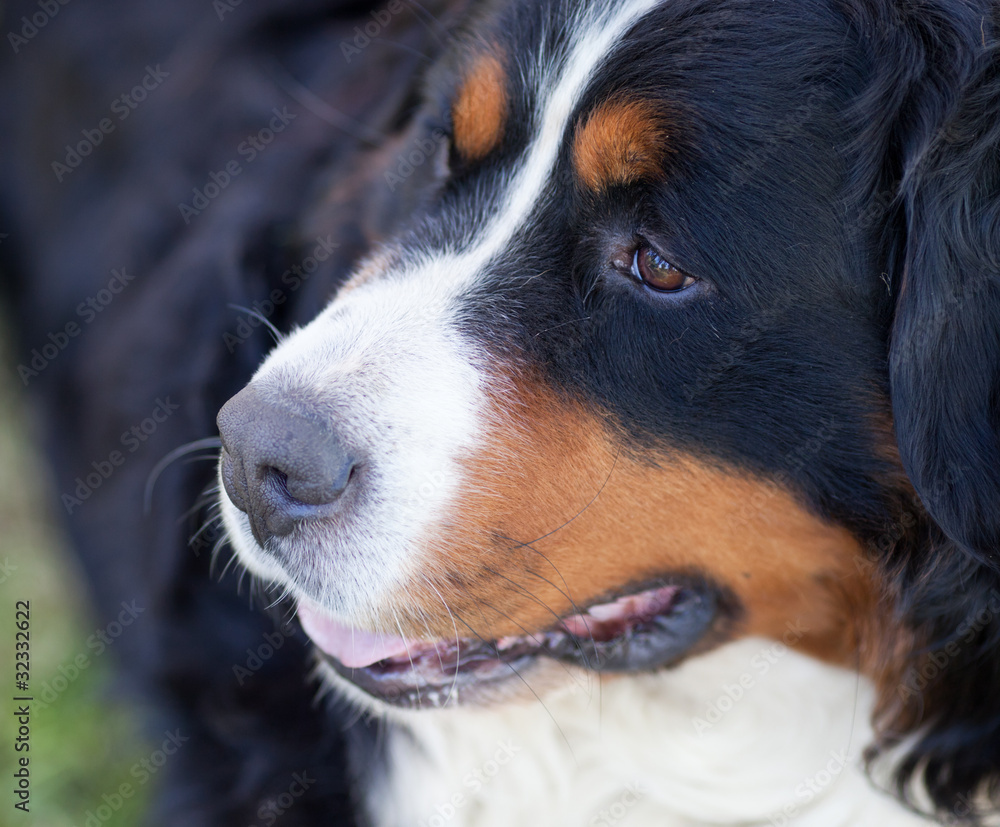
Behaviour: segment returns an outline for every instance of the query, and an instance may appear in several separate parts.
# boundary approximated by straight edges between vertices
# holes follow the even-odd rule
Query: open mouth
[[[325,661],[340,675],[379,700],[401,707],[431,708],[460,703],[489,686],[520,677],[536,659],[545,658],[566,662],[597,672],[647,671],[671,665],[690,653],[713,624],[720,607],[719,592],[708,584],[662,584],[598,602],[581,611],[564,617],[545,631],[489,640],[474,637],[432,641],[405,638],[359,630],[336,622],[307,601],[300,601],[297,611],[303,628],[320,650]]]

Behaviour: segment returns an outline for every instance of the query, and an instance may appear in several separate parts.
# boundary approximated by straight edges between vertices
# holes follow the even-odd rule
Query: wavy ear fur
[[[890,390],[897,440],[903,465],[927,516],[885,564],[890,569],[900,607],[916,641],[892,686],[882,686],[879,721],[883,748],[907,736],[916,737],[895,776],[901,793],[915,804],[925,788],[944,823],[977,823],[977,802],[998,801],[1000,770],[1000,49],[996,37],[1000,14],[996,2],[931,2],[890,4],[895,18],[884,46],[905,55],[905,70],[897,69],[894,134],[887,137],[890,174],[898,182],[896,223],[890,230],[890,267],[896,300],[890,343]],[[883,77],[883,102],[890,88]]]
[[[906,212],[907,238],[892,333],[890,372],[894,420],[905,469],[934,520],[961,549],[1000,569],[1000,61],[995,47],[987,50],[948,116],[905,167],[901,190]]]

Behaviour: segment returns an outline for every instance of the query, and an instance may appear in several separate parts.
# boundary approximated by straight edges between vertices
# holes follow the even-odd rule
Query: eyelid
[[[631,271],[634,277],[645,286],[657,292],[668,293],[676,293],[693,286],[699,279],[683,268],[676,265],[671,257],[664,255],[657,247],[644,239],[636,245],[631,266]]]

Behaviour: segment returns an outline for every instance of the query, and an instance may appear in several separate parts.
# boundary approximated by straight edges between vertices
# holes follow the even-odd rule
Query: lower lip
[[[599,612],[605,618],[577,615],[564,621],[569,628],[559,627],[536,636],[504,638],[488,646],[467,641],[443,642],[435,646],[421,645],[412,656],[396,656],[362,667],[348,667],[329,654],[323,653],[324,660],[337,674],[379,700],[401,708],[433,708],[476,701],[504,682],[520,679],[542,657],[565,662],[596,672],[622,672],[647,671],[672,665],[690,653],[712,626],[719,607],[717,591],[670,585],[622,599],[633,602],[628,608],[646,612],[615,617],[611,612]]]

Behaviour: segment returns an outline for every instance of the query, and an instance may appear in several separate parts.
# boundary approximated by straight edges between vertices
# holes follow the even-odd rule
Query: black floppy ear
[[[932,522],[900,545],[901,557],[887,567],[895,578],[900,611],[913,635],[898,684],[887,681],[880,695],[880,746],[897,744],[907,735],[915,736],[894,774],[899,793],[916,807],[924,797],[913,792],[921,787],[948,823],[979,824],[977,809],[1000,809],[1000,192],[1000,53],[994,21],[969,4],[960,15],[929,17],[918,41],[926,50],[913,84],[901,100],[892,142],[902,177],[897,194],[906,222],[895,227],[890,264],[897,296],[889,352],[889,379],[895,431],[904,468]]]
[[[890,351],[891,396],[898,442],[905,469],[930,515],[954,543],[1000,571],[1000,60],[996,46],[984,47],[958,96],[940,95],[925,122],[926,134],[915,140],[905,166],[900,193],[906,213],[906,247],[899,257],[898,294]]]

